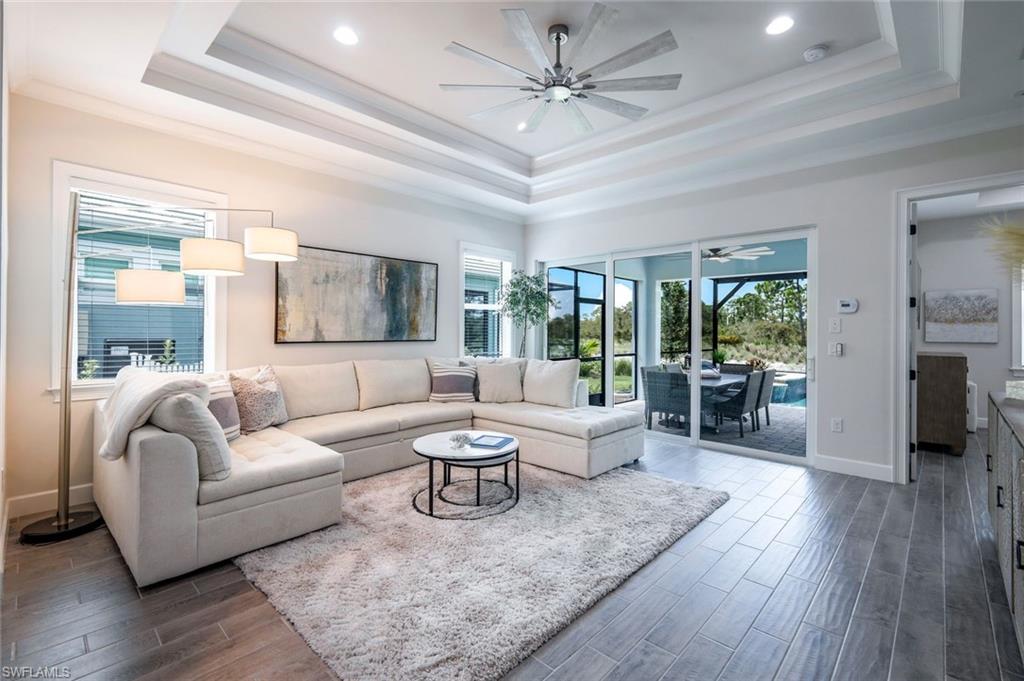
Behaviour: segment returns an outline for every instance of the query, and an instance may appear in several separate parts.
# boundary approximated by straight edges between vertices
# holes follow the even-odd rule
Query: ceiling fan
[[[471,114],[471,118],[483,118],[539,99],[539,105],[525,123],[519,126],[520,132],[535,132],[554,103],[563,106],[575,131],[580,134],[592,131],[593,126],[576,103],[582,103],[635,121],[647,113],[648,109],[599,94],[606,92],[677,90],[682,74],[674,74],[605,80],[596,80],[679,48],[672,33],[668,30],[619,54],[588,68],[576,68],[576,63],[584,54],[584,50],[613,20],[617,12],[600,3],[595,3],[582,27],[575,35],[564,66],[562,62],[562,48],[569,40],[569,28],[563,24],[555,24],[548,29],[548,38],[555,46],[555,63],[551,62],[524,9],[502,9],[502,14],[509,28],[542,74],[536,75],[488,56],[454,41],[444,49],[453,53],[520,79],[525,79],[528,84],[440,84],[441,90],[518,90],[529,94],[508,102]]]
[[[737,246],[704,249],[702,255],[705,260],[713,262],[718,262],[723,263],[732,260],[756,260],[763,256],[775,255],[775,251],[768,247],[763,246],[753,247],[746,247],[739,245]]]

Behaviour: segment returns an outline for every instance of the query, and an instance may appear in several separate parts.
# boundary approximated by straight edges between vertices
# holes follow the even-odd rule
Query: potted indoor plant
[[[531,275],[517,269],[506,284],[502,287],[499,298],[502,314],[510,319],[517,328],[521,329],[522,339],[518,356],[521,358],[525,356],[527,330],[547,321],[548,307],[555,302],[548,292],[546,277],[543,272]]]

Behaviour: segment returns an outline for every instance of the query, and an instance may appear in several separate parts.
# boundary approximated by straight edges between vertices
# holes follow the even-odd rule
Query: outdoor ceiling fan
[[[704,249],[702,255],[705,260],[723,263],[732,260],[756,260],[763,256],[775,255],[775,251],[768,247],[763,246],[753,247],[745,247],[740,245],[736,246]]]
[[[674,74],[605,80],[596,80],[674,50],[678,47],[672,32],[668,30],[630,49],[588,68],[576,68],[576,62],[584,53],[585,47],[611,23],[617,12],[600,3],[594,3],[584,24],[576,34],[566,59],[567,67],[562,64],[562,48],[569,40],[569,28],[563,24],[556,24],[548,28],[548,39],[555,45],[556,61],[552,64],[524,9],[502,9],[502,14],[511,31],[539,69],[542,75],[535,75],[481,53],[457,42],[452,42],[445,50],[526,81],[529,85],[440,84],[441,90],[519,90],[530,94],[472,114],[471,118],[483,118],[539,99],[539,105],[526,122],[520,125],[520,132],[530,133],[536,130],[553,104],[561,104],[569,115],[569,119],[576,133],[591,132],[593,127],[576,102],[583,103],[635,121],[647,113],[648,109],[598,94],[608,92],[677,90],[682,74]]]

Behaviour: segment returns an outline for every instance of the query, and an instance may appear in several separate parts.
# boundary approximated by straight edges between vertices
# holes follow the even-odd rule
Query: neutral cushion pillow
[[[180,434],[192,441],[197,450],[199,476],[201,480],[223,480],[231,474],[231,454],[224,431],[213,414],[200,398],[190,394],[179,394],[162,400],[150,416],[150,422],[160,428],[169,432]]]
[[[199,378],[209,386],[209,399],[208,408],[222,428],[227,441],[232,441],[240,436],[240,420],[237,403],[228,376],[224,374],[203,374]]]
[[[475,397],[474,389],[476,380],[476,368],[456,360],[436,360],[430,360],[431,382],[431,392],[429,396],[429,402],[475,402]]]
[[[353,363],[349,361],[336,363],[294,366],[284,366],[274,365],[274,370],[283,392],[287,412],[290,419],[294,419],[333,413],[353,411],[359,407],[359,393]]]
[[[232,372],[230,376],[231,385],[238,405],[242,433],[254,432],[288,421],[288,416],[282,391],[272,367],[266,365],[251,379],[240,376]]]
[[[529,359],[523,381],[523,399],[528,402],[559,407],[571,408],[574,406],[576,385],[579,374],[580,363],[578,359],[556,361]]]
[[[522,402],[524,398],[523,387],[519,367],[513,363],[485,363],[477,366],[477,372],[479,379],[479,402],[501,403],[516,402]]]
[[[359,411],[381,406],[403,403],[428,401],[431,388],[430,372],[424,359],[411,360],[363,360],[354,362],[359,391]]]

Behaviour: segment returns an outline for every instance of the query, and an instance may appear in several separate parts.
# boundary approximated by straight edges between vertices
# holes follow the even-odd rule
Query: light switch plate
[[[843,417],[832,417],[830,423],[831,428],[831,432],[836,433],[843,433]]]
[[[836,334],[842,332],[842,322],[841,318],[835,317],[829,319],[829,332]]]

